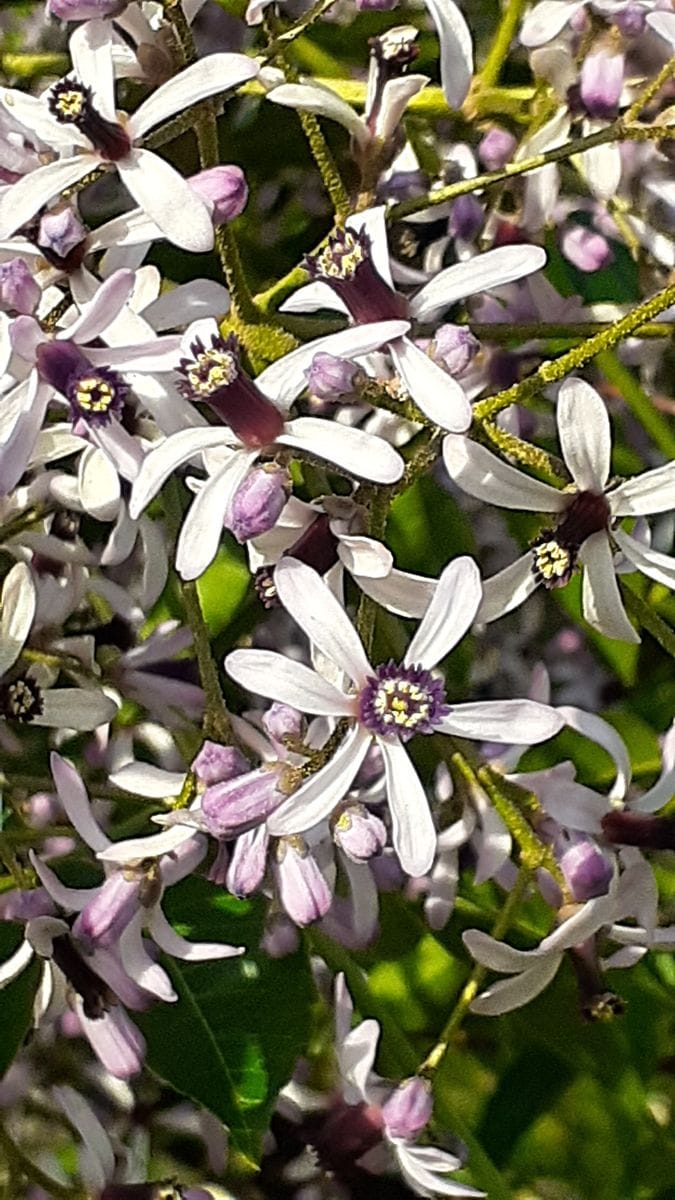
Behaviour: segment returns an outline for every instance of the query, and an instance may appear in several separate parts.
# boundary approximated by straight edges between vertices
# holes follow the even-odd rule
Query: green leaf
[[[197,587],[204,617],[211,637],[217,636],[230,624],[243,604],[250,584],[250,574],[246,564],[244,552],[230,543],[223,546],[213,562],[197,582]]]
[[[390,511],[386,540],[395,554],[397,568],[437,576],[450,559],[458,555],[474,553],[475,545],[469,520],[449,494],[428,476],[422,476],[410,489],[395,499]]]
[[[40,978],[41,964],[34,958],[25,970],[12,982],[0,991],[0,1028],[2,1032],[0,1039],[0,1078],[2,1078],[14,1060],[32,1024],[34,1000]],[[0,961],[4,962],[14,953],[22,939],[22,931],[9,922],[0,922]]]
[[[302,952],[274,960],[258,950],[266,902],[239,901],[203,879],[193,877],[172,888],[164,901],[168,918],[190,940],[221,941],[248,947],[244,957],[192,964],[169,958],[164,961],[180,1000],[174,1004],[157,1004],[150,1012],[135,1016],[148,1042],[148,1066],[177,1090],[209,1109],[229,1127],[232,1146],[251,1164],[258,1164],[261,1146],[279,1090],[288,1082],[298,1056],[305,1050],[309,1035],[313,984],[306,954]]]

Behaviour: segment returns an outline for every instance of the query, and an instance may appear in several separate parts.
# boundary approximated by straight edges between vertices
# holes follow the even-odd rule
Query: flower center
[[[434,731],[440,721],[448,712],[443,684],[428,671],[420,666],[405,667],[391,662],[377,668],[375,674],[369,678],[358,699],[360,720],[367,728],[380,737],[396,737],[406,742],[416,734],[428,734]]]
[[[263,394],[240,368],[238,346],[235,337],[224,339],[219,335],[213,334],[209,348],[198,337],[190,346],[191,357],[181,359],[179,369],[185,380],[183,391],[188,399],[205,402],[245,445],[251,448],[259,448],[273,443],[283,430],[284,421],[281,413]]]
[[[33,680],[25,676],[3,685],[0,689],[0,707],[5,717],[10,720],[15,720],[21,723],[29,723],[36,717],[42,715],[44,707],[41,690]]]
[[[91,142],[103,159],[113,162],[118,161],[126,156],[131,148],[131,142],[122,125],[115,121],[110,121],[101,115],[93,104],[91,90],[74,77],[68,77],[55,84],[50,90],[47,103],[50,112],[60,124],[71,124],[76,126]]]
[[[565,586],[571,578],[577,566],[579,552],[584,542],[593,534],[607,529],[610,516],[609,504],[603,494],[587,491],[576,494],[555,529],[545,530],[532,546],[532,570],[538,581],[549,590]]]
[[[350,230],[340,230],[330,238],[327,246],[319,254],[307,256],[303,265],[312,277],[326,282],[343,302],[356,322],[372,322],[390,319],[406,319],[408,314],[408,304],[405,298],[394,291],[378,274],[373,264],[370,249],[370,237],[363,231],[355,233]]]
[[[71,420],[82,418],[92,425],[101,425],[109,423],[113,416],[120,416],[129,391],[128,385],[114,372],[103,368],[75,378],[70,382],[67,393],[71,408]]]

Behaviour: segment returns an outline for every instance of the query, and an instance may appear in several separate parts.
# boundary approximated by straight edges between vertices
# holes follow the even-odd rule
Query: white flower
[[[545,250],[532,244],[499,247],[440,271],[409,300],[395,291],[390,268],[384,207],[377,207],[347,218],[344,230],[336,232],[323,250],[309,258],[305,265],[314,279],[283,303],[281,311],[299,313],[328,308],[347,315],[357,322],[409,318],[429,324],[455,303],[471,295],[509,283],[541,269],[546,263]],[[389,340],[389,348],[395,368],[406,390],[429,420],[452,433],[465,433],[471,422],[471,408],[464,388],[406,336],[400,336]]]
[[[138,145],[149,130],[164,120],[215,93],[235,86],[259,73],[256,61],[239,54],[213,54],[192,64],[156,89],[130,117],[116,112],[115,104],[111,22],[94,19],[77,28],[69,43],[74,71],[37,98],[8,88],[0,92],[0,102],[11,116],[45,144],[69,155],[31,172],[11,185],[0,197],[0,238],[6,238],[28,220],[47,202],[101,166],[114,165],[135,202],[152,218],[170,241],[192,252],[211,249],[214,235],[209,209],[170,163]]]
[[[556,527],[543,533],[529,551],[504,570],[484,582],[484,597],[476,620],[487,623],[519,606],[541,582],[547,589],[566,585],[579,561],[583,567],[582,602],[584,619],[594,628],[609,637],[635,643],[641,640],[624,612],[615,575],[626,563],[668,587],[675,586],[675,559],[646,546],[619,526],[620,519],[664,512],[675,507],[675,463],[670,463],[612,486],[610,480],[611,431],[607,411],[598,393],[581,379],[570,378],[560,388],[557,407],[558,430],[563,456],[573,480],[573,489],[559,490],[509,466],[481,445],[459,437],[446,437],[443,450],[445,465],[452,479],[471,495],[510,509],[556,513],[558,518]],[[613,545],[622,553],[616,560]]]
[[[205,570],[217,552],[223,524],[234,495],[261,453],[269,446],[286,446],[314,455],[359,476],[381,483],[396,483],[403,471],[403,462],[396,450],[382,439],[354,428],[318,418],[304,417],[286,420],[286,412],[306,385],[305,370],[318,350],[355,357],[369,353],[389,337],[398,335],[408,327],[406,321],[386,322],[346,330],[300,347],[272,364],[253,383],[239,367],[235,342],[223,339],[214,320],[194,322],[184,334],[181,369],[190,398],[207,402],[219,416],[222,424],[185,429],[171,435],[148,454],[133,485],[130,512],[135,519],[175,469],[201,452],[211,452],[212,472],[200,489],[183,524],[177,547],[176,566],[183,578],[196,578]]]
[[[447,705],[441,680],[430,673],[468,630],[480,603],[481,589],[477,566],[467,557],[455,559],[445,570],[401,665],[390,663],[372,668],[352,623],[318,574],[295,559],[282,560],[274,575],[280,600],[338,676],[352,681],[345,691],[306,667],[277,653],[261,650],[236,650],[226,658],[226,670],[244,687],[308,713],[349,720],[349,731],[330,762],[312,776],[269,818],[270,831],[279,835],[304,832],[325,818],[349,789],[373,739],[382,753],[393,829],[393,843],[405,871],[416,877],[428,872],[436,851],[436,834],[426,794],[403,744],[416,733],[442,732],[469,739],[526,742],[540,742],[558,732],[563,720],[550,708],[527,700]]]

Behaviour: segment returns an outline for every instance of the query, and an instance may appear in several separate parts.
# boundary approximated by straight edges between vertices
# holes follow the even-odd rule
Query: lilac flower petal
[[[540,512],[561,512],[570,502],[569,496],[547,484],[543,483],[508,465],[483,446],[459,435],[449,435],[444,439],[443,452],[444,462],[450,478],[471,495],[490,503],[511,509]]]
[[[573,706],[559,706],[557,710],[569,727],[595,742],[608,752],[613,759],[616,769],[616,778],[609,793],[610,800],[620,800],[624,798],[630,784],[632,772],[630,760],[626,746],[622,738],[610,724],[599,716]]]
[[[326,309],[330,311],[336,311],[350,318],[349,309],[329,285],[324,280],[315,280],[299,288],[280,305],[279,312],[295,314],[311,313]]]
[[[652,550],[619,528],[612,532],[613,539],[623,552],[629,563],[644,574],[671,589],[675,589],[675,557]]]
[[[421,666],[430,670],[445,657],[463,637],[473,622],[481,600],[482,588],[479,569],[474,560],[465,555],[453,560],[442,572],[435,593],[409,646],[404,659],[404,666]]]
[[[276,440],[278,444],[291,446],[342,468],[351,474],[377,483],[390,484],[397,482],[403,474],[404,463],[397,450],[382,438],[355,427],[311,417],[300,417],[286,423],[285,430]]]
[[[362,686],[372,671],[359,636],[344,610],[317,572],[299,561],[291,558],[283,558],[277,567],[275,574],[275,581],[279,598],[284,606],[314,645],[336,666],[350,676],[357,686]]]
[[[90,731],[113,720],[118,711],[118,703],[101,691],[90,688],[53,688],[45,692],[43,698],[43,712],[34,718],[32,724],[56,728]]]
[[[127,863],[132,864],[147,858],[157,858],[175,851],[194,836],[194,829],[178,825],[168,828],[159,833],[112,843],[108,843],[107,847],[97,852],[97,857],[100,861],[114,863],[122,866]]]
[[[145,1039],[121,1006],[114,1007],[101,1018],[93,1020],[85,1016],[80,998],[76,997],[75,1003],[78,1016],[84,1033],[103,1066],[116,1078],[127,1079],[139,1073],[143,1065],[145,1054]]]
[[[80,775],[73,765],[56,752],[52,752],[50,759],[50,767],[56,786],[59,799],[69,820],[83,841],[95,852],[105,850],[110,844],[110,840],[104,833],[93,816],[86,788]]]
[[[246,948],[242,946],[237,947],[223,943],[214,943],[208,942],[192,943],[180,936],[169,923],[158,906],[153,913],[149,923],[149,931],[157,945],[168,954],[185,961],[194,962],[236,957],[244,953]]]
[[[0,990],[9,984],[21,974],[32,960],[34,952],[33,947],[28,940],[24,940],[20,944],[16,951],[0,965]]]
[[[176,432],[162,442],[146,456],[133,485],[129,507],[130,516],[135,520],[160,489],[177,467],[190,460],[194,455],[212,447],[223,446],[223,427],[201,427],[189,428]]]
[[[329,815],[337,804],[347,794],[372,742],[371,735],[359,726],[354,726],[348,733],[328,763],[313,775],[268,818],[268,830],[274,835],[288,835],[304,832],[312,828]]]
[[[79,912],[96,897],[100,890],[99,888],[72,888],[65,886],[47,864],[43,862],[32,849],[29,853],[31,863],[45,889],[58,906],[66,912]]]
[[[345,1099],[352,1104],[369,1100],[368,1083],[373,1067],[380,1034],[379,1023],[374,1019],[366,1019],[348,1032],[342,1042],[336,1046],[341,1074],[345,1087]]]
[[[452,706],[449,714],[439,725],[439,730],[455,736],[482,741],[492,741],[502,744],[532,745],[548,739],[560,731],[564,723],[563,719],[555,709],[531,700],[513,700],[476,702]]]
[[[85,344],[96,339],[115,319],[133,292],[135,280],[134,272],[122,268],[104,281],[97,290],[94,297],[84,308],[80,316],[68,328],[62,336],[79,344]]]
[[[36,590],[29,567],[24,563],[16,563],[9,571],[3,583],[0,605],[0,677],[14,664],[30,632],[36,610]]]
[[[99,164],[98,157],[88,154],[81,154],[71,158],[59,159],[27,174],[0,192],[0,239],[8,238],[53,198],[77,182]]]
[[[594,388],[581,379],[569,378],[562,385],[559,392],[556,412],[559,436],[564,459],[578,490],[604,491],[610,473],[611,433],[609,419],[606,406]]]
[[[80,1093],[68,1085],[52,1087],[52,1095],[65,1114],[71,1126],[82,1140],[83,1147],[80,1151],[80,1173],[88,1187],[99,1192],[113,1176],[115,1168],[115,1156],[108,1135],[96,1116],[93,1110]]]
[[[427,795],[407,751],[398,741],[378,739],[377,743],[384,760],[387,794],[392,823],[392,841],[403,870],[412,877],[424,876],[430,869],[436,853],[437,837]]]
[[[625,481],[607,495],[613,514],[618,517],[646,515],[668,511],[675,508],[675,462],[670,462],[662,466]]]
[[[495,983],[483,991],[470,1005],[470,1011],[479,1015],[496,1016],[512,1011],[527,1004],[544,990],[554,977],[562,960],[562,954],[546,956],[535,962],[521,973]]]
[[[344,716],[352,715],[355,705],[354,698],[345,695],[317,673],[304,665],[275,652],[255,649],[249,650],[244,649],[231,652],[225,659],[225,670],[238,683],[251,692],[291,706],[305,712],[321,715]]]
[[[472,420],[471,405],[461,385],[412,342],[403,336],[390,344],[390,350],[395,367],[408,392],[426,417],[442,428],[456,434],[467,432]]]
[[[520,33],[520,41],[526,48],[534,48],[544,44],[555,38],[558,34],[577,12],[585,6],[586,0],[541,0],[525,17]]]
[[[135,147],[117,166],[120,177],[135,201],[156,223],[168,240],[183,249],[194,252],[210,251],[214,243],[214,231],[208,207],[190,187],[189,183],[165,160],[148,150]]]
[[[258,456],[258,452],[248,453],[243,451],[234,453],[224,467],[203,484],[192,503],[183,523],[176,548],[175,567],[183,579],[190,580],[198,578],[215,558],[223,532],[223,523],[229,511],[234,496]]]
[[[468,93],[473,73],[473,50],[471,33],[462,12],[452,0],[424,0],[437,30],[440,44],[440,68],[443,91],[449,106],[454,109],[460,108]]]
[[[410,311],[418,321],[431,322],[458,301],[519,279],[540,270],[545,266],[547,258],[546,253],[541,247],[524,244],[500,247],[480,254],[464,262],[458,263],[439,272],[411,301]]]
[[[120,937],[119,949],[124,970],[136,985],[156,998],[165,1002],[175,1002],[178,997],[166,972],[148,953],[145,947],[142,935],[144,913],[140,912],[127,926]]]
[[[276,87],[267,93],[268,100],[299,112],[309,112],[333,120],[347,129],[361,147],[365,148],[371,140],[371,135],[363,119],[359,117],[351,106],[328,87],[310,83],[286,83]]]
[[[447,1152],[432,1146],[418,1146],[406,1141],[398,1141],[394,1143],[395,1152],[404,1180],[409,1184],[415,1194],[425,1196],[445,1196],[454,1197],[458,1200],[477,1200],[486,1194],[466,1184],[444,1177],[446,1172],[458,1170],[462,1165],[460,1160]]]
[[[363,592],[394,614],[406,617],[421,618],[428,607],[437,586],[437,580],[392,569],[388,574],[382,577],[367,576],[356,573],[356,580]]]
[[[114,76],[114,63],[112,49],[112,24],[109,20],[93,19],[79,26],[70,37],[69,50],[75,75],[83,84],[91,89],[95,106],[104,118],[109,121],[116,122]]]
[[[584,619],[595,629],[606,636],[635,644],[640,642],[640,637],[628,619],[621,598],[615,572],[612,551],[608,536],[603,530],[586,539],[579,556],[584,566],[582,586],[582,608]]]
[[[201,58],[155,89],[147,100],[142,103],[130,119],[128,125],[129,136],[135,141],[159,123],[217,92],[222,92],[256,76],[260,68],[255,59],[237,53],[213,53]]]
[[[476,617],[477,624],[489,623],[520,606],[535,590],[538,585],[538,581],[534,574],[532,553],[530,550],[503,570],[483,581],[483,596]]]

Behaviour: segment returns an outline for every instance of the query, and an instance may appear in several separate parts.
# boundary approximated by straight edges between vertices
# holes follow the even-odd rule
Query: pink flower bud
[[[360,368],[348,360],[321,352],[315,355],[309,368],[306,372],[309,392],[321,400],[338,401],[353,394],[357,381],[362,374]]]
[[[590,273],[603,269],[613,261],[614,255],[610,245],[604,236],[593,230],[580,225],[573,225],[567,227],[563,232],[561,240],[561,250],[564,256],[576,267],[583,272]]]
[[[274,464],[270,464],[251,470],[236,492],[225,522],[237,540],[241,543],[266,533],[275,526],[287,501],[291,488],[290,478],[287,472]]]
[[[262,717],[262,724],[269,737],[276,743],[283,745],[283,739],[288,736],[298,740],[304,739],[306,731],[306,720],[302,714],[290,706],[279,702],[274,702]]]
[[[331,891],[304,839],[297,835],[279,839],[276,848],[273,869],[281,903],[288,914],[297,925],[304,926],[322,918],[329,909],[332,899]]]
[[[482,228],[484,223],[484,213],[481,204],[471,195],[460,196],[453,202],[448,224],[449,231],[453,237],[468,241],[472,240]]]
[[[266,871],[269,836],[264,825],[241,835],[236,841],[226,879],[226,886],[233,895],[243,898],[255,892],[261,885]]]
[[[480,348],[480,342],[466,326],[453,325],[448,323],[439,327],[430,345],[430,354],[434,361],[453,377],[459,376],[467,369]]]
[[[382,1112],[389,1137],[412,1140],[424,1129],[431,1117],[433,1106],[430,1084],[422,1077],[413,1077],[402,1083],[392,1094],[382,1107]]]
[[[353,862],[365,862],[382,852],[387,840],[386,828],[381,820],[361,804],[348,804],[340,813],[333,825],[333,839]]]
[[[31,274],[24,260],[18,257],[0,264],[0,308],[6,311],[26,315],[33,313],[39,303],[41,295],[41,290]]]
[[[37,237],[37,244],[47,259],[57,267],[63,266],[67,270],[71,270],[80,265],[84,255],[84,242],[87,235],[87,230],[72,207],[68,206],[60,210],[46,212],[41,219]]]
[[[498,126],[493,126],[484,136],[478,146],[478,156],[488,171],[500,169],[512,159],[517,143],[516,139],[512,133]]]
[[[213,224],[217,225],[230,221],[239,216],[246,206],[248,198],[248,188],[243,170],[236,165],[228,164],[203,170],[189,179],[190,188],[211,207]]]
[[[580,79],[580,96],[588,114],[592,117],[611,121],[616,117],[624,82],[625,59],[623,54],[614,54],[603,47],[587,56],[582,65]]]
[[[87,20],[106,17],[113,17],[119,15],[127,6],[128,0],[47,0],[46,10],[47,14],[66,21]]]
[[[203,744],[197,756],[192,763],[192,769],[199,781],[207,787],[229,780],[249,770],[249,763],[241,752],[237,749],[207,740]]]
[[[285,797],[278,789],[279,773],[272,767],[265,766],[207,788],[202,799],[201,814],[206,832],[219,839],[231,838],[260,824],[278,807]]]
[[[124,871],[115,871],[106,881],[94,897],[80,913],[73,927],[73,933],[88,953],[97,948],[111,947],[118,942],[120,937],[141,906],[140,898],[143,879],[141,873],[126,879]]]
[[[606,894],[611,881],[613,872],[611,863],[596,843],[591,838],[579,838],[579,840],[570,845],[560,857],[559,861],[561,870],[576,901],[582,903],[595,897]]]

